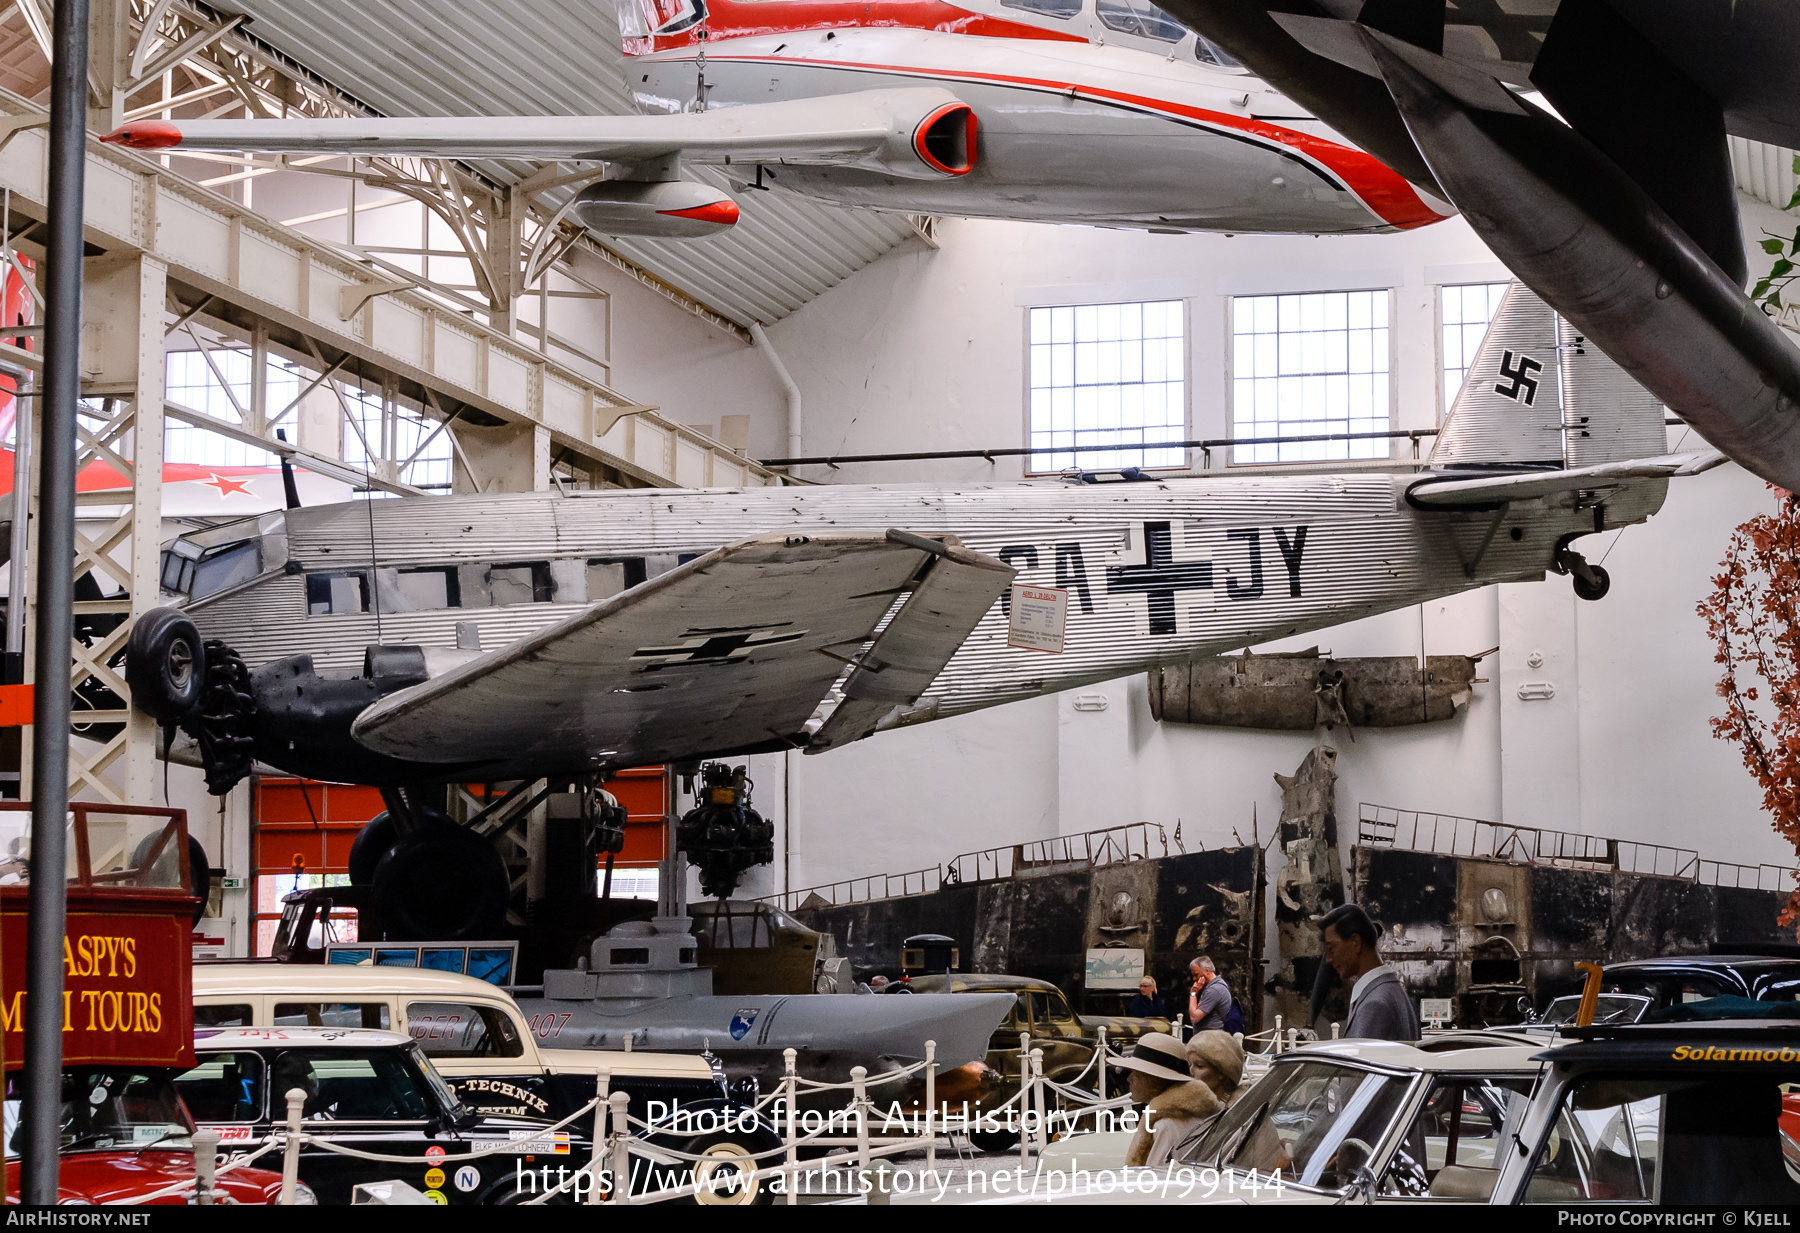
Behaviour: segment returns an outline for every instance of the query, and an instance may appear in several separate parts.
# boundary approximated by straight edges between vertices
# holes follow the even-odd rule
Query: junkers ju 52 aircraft
[[[822,752],[894,726],[914,724],[1263,642],[1484,585],[1570,573],[1582,598],[1599,599],[1609,580],[1570,546],[1582,536],[1643,521],[1661,506],[1668,478],[1719,463],[1718,453],[1667,455],[1662,407],[1520,285],[1512,285],[1422,474],[1247,475],[1096,484],[1049,482],[608,491],[408,498],[289,510],[184,535],[166,547],[162,580],[172,603],[141,618],[129,644],[126,675],[140,707],[195,736],[217,792],[261,762],[301,776],[385,786],[592,776],[611,768],[788,749]],[[1020,631],[1021,605],[1064,604],[1062,630]]]
[[[683,175],[682,164],[728,165],[747,185],[776,185],[831,202],[891,211],[1179,230],[1303,233],[1386,232],[1428,224],[1455,213],[1243,71],[1236,62],[1143,0],[620,0],[626,76],[642,114],[629,116],[134,121],[102,139],[133,148],[602,161],[610,178],[582,189],[570,208],[578,219],[603,233],[679,237],[712,235],[737,223],[738,206],[728,193]]]

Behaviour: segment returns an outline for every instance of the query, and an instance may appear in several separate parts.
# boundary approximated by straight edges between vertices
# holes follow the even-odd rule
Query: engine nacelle
[[[612,180],[593,184],[581,192],[572,212],[585,225],[604,234],[672,238],[696,238],[719,234],[737,223],[740,208],[728,194],[704,184],[685,180],[656,181]]]

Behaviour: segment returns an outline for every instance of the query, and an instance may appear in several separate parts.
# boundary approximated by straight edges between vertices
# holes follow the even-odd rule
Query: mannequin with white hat
[[[1174,1037],[1163,1033],[1149,1033],[1139,1038],[1130,1056],[1113,1060],[1110,1064],[1126,1071],[1132,1100],[1143,1107],[1143,1119],[1130,1144],[1126,1163],[1130,1166],[1159,1166],[1169,1161],[1175,1148],[1225,1106],[1213,1089],[1190,1075],[1188,1047]]]

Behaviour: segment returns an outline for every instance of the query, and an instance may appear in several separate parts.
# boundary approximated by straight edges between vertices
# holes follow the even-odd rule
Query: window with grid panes
[[[1143,448],[1186,437],[1184,302],[1170,301],[1035,308],[1029,309],[1029,353],[1030,445],[1029,470],[1035,473],[1132,467],[1173,468],[1185,465],[1185,451],[1178,448]]]
[[[1509,283],[1497,283],[1445,286],[1440,289],[1440,318],[1442,349],[1442,392],[1441,415],[1449,412]]]
[[[384,417],[381,390],[365,390],[352,383],[342,387],[347,413],[343,434],[343,461],[353,466],[375,470],[373,457],[388,456],[398,464],[397,480],[422,489],[448,492],[450,487],[453,448],[449,433],[438,420],[397,405],[391,418]],[[384,497],[392,494],[376,491],[358,496]]]
[[[1233,297],[1232,306],[1233,364],[1233,437],[1264,442],[1234,446],[1232,460],[1242,464],[1388,457],[1390,449],[1386,438],[1344,439],[1348,434],[1386,432],[1391,426],[1388,317],[1388,290],[1372,290]],[[1337,437],[1333,440],[1278,439]]]
[[[249,409],[252,399],[252,353],[246,349],[213,348],[209,351],[172,351],[166,357],[166,397],[173,402],[232,425],[241,422],[240,408]],[[225,467],[277,465],[276,455],[201,427],[187,424],[170,417],[165,419],[164,462]],[[267,360],[266,387],[267,413],[274,417],[287,410],[302,388],[299,372],[282,360]],[[290,440],[294,439],[297,416],[291,412],[278,425],[287,428]]]

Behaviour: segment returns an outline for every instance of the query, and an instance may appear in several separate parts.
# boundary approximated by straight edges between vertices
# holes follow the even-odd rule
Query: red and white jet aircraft
[[[573,212],[603,233],[682,237],[714,234],[737,222],[737,204],[718,188],[683,177],[682,164],[728,165],[743,183],[774,184],[828,202],[890,211],[1181,231],[1355,233],[1408,229],[1437,221],[1455,212],[1333,132],[1143,0],[619,0],[626,69],[641,114],[629,116],[136,121],[102,139],[133,148],[586,160],[609,163],[609,178],[584,188]]]

